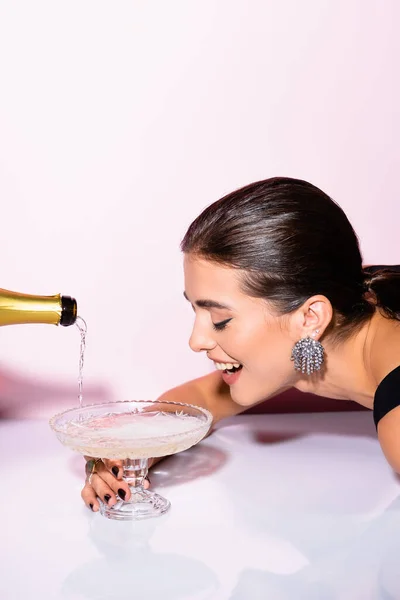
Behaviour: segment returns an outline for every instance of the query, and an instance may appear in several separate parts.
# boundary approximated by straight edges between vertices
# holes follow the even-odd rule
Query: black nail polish
[[[121,488],[119,489],[118,490],[118,494],[121,499],[122,497],[122,500],[125,500],[126,492]]]
[[[117,466],[113,466],[115,467],[112,467],[112,471],[116,478],[117,476],[118,478],[119,468]]]
[[[92,511],[93,511],[93,505],[91,502],[89,505]]]
[[[108,494],[107,493],[104,497],[104,500],[107,504],[108,502],[111,498],[112,497]]]

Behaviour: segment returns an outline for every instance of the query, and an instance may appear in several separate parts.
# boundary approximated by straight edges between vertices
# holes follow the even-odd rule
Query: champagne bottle
[[[75,299],[69,296],[62,296],[59,294],[52,296],[43,296],[24,294],[16,292],[0,289],[0,326],[18,324],[38,323],[59,325],[64,326],[69,326],[75,323],[77,316],[77,304]]]

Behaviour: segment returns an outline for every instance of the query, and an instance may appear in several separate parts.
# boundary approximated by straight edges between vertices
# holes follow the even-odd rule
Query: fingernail
[[[146,476],[147,481],[148,479],[149,484],[151,484],[151,481],[149,476]]]
[[[91,502],[89,505],[92,511],[93,511],[93,505]]]
[[[115,467],[112,467],[112,471],[115,477],[118,477],[119,469],[117,466],[113,466]]]
[[[112,497],[108,494],[107,493],[104,497],[104,500],[107,504],[108,502],[111,498]]]
[[[119,489],[118,490],[118,494],[121,499],[122,497],[122,500],[125,500],[126,492],[121,488]]]

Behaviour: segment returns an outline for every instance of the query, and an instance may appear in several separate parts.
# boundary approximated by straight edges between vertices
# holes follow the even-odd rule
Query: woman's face
[[[290,319],[288,315],[280,316],[265,300],[248,296],[240,288],[240,271],[198,258],[188,254],[184,260],[185,286],[185,295],[195,311],[195,321],[189,343],[192,350],[199,352],[204,351],[217,368],[221,370],[223,379],[230,387],[231,395],[234,401],[243,406],[248,406],[261,401],[293,385],[296,379],[293,364],[290,360],[292,347],[297,340],[290,333]]]

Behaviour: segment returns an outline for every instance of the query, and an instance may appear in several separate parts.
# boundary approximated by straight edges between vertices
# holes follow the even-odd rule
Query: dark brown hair
[[[334,310],[332,326],[338,338],[344,337],[368,319],[378,305],[386,316],[400,320],[400,273],[383,271],[373,274],[364,271],[357,237],[343,210],[328,196],[318,188],[303,180],[277,177],[251,184],[229,194],[206,208],[191,224],[181,244],[182,252],[195,254],[214,262],[243,270],[243,289],[248,295],[267,299],[282,315],[296,310],[311,296],[321,294],[329,298]]]

